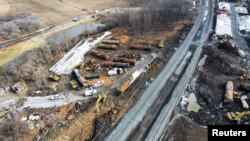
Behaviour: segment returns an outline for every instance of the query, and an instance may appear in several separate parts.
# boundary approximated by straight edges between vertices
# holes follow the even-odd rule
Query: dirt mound
[[[170,136],[168,136],[163,140],[168,141],[168,140],[175,141],[206,141],[207,139],[207,130],[203,128],[202,128],[195,124],[191,122],[187,119],[182,116],[176,115],[178,116],[174,117],[170,127],[171,129],[169,133],[167,134]]]
[[[237,55],[237,51],[236,47],[235,47],[229,42],[222,42],[224,43],[219,43],[218,47],[217,48],[222,50],[227,53],[232,55],[233,54]]]

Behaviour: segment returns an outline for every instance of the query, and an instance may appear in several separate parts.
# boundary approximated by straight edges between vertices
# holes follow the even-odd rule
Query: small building
[[[21,94],[23,91],[24,93],[24,91],[26,87],[24,83],[20,81],[16,83],[12,86],[11,85],[11,89],[14,93]]]

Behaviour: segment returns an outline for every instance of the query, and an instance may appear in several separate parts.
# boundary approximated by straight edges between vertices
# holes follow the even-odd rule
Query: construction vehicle
[[[72,89],[78,89],[79,88],[78,84],[76,80],[71,80],[70,83]]]
[[[158,45],[159,48],[163,48],[164,46],[164,40],[161,40]]]
[[[250,80],[250,75],[242,74],[244,75],[241,75],[239,79],[242,81],[245,81]]]
[[[53,84],[49,86],[47,92],[49,94],[53,94],[57,92],[57,84]]]
[[[78,64],[73,68],[80,69],[84,67],[84,63],[80,63]]]
[[[149,65],[145,65],[145,69],[148,70],[151,68],[151,64],[147,64]]]
[[[250,111],[245,111],[243,112],[227,112],[226,114],[226,118],[227,116],[228,120],[233,121],[240,122],[242,116],[243,117],[245,115],[250,115]]]
[[[58,82],[56,81],[59,81],[60,77],[59,75],[55,74],[50,74],[49,77],[50,80]]]
[[[106,100],[106,94],[102,93],[104,94],[101,94],[99,95],[97,100],[96,103],[96,108],[98,112],[99,110],[99,105],[100,107],[99,103],[101,102],[105,102]]]

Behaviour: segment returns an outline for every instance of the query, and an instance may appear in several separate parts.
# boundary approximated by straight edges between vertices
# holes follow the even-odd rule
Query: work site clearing
[[[240,124],[249,125],[250,84],[249,65],[249,25],[243,23],[247,17],[250,3],[245,1],[239,2],[220,2],[216,0],[159,0],[153,1],[141,0],[133,1],[105,0],[88,5],[86,1],[82,1],[55,0],[43,3],[34,0],[25,2],[17,1],[16,5],[20,13],[20,7],[26,5],[28,12],[11,16],[5,13],[12,12],[10,8],[0,9],[1,16],[0,29],[4,31],[0,35],[1,41],[0,59],[7,60],[1,55],[5,50],[18,48],[18,44],[27,45],[28,49],[13,56],[1,67],[0,82],[0,140],[71,141],[92,140],[96,141],[105,140],[140,140],[203,141],[207,140],[207,125],[220,124]],[[32,30],[26,30],[20,21],[30,19]],[[18,34],[7,34],[15,26]],[[67,27],[73,27],[70,36],[66,35]],[[12,5],[12,1],[0,1],[5,5]],[[38,44],[29,44],[39,36]],[[15,23],[10,27],[5,27],[6,23]],[[86,15],[88,23],[81,21]],[[50,29],[51,24],[59,24],[55,27]],[[77,29],[78,25],[85,28]],[[52,8],[51,3],[57,5]],[[52,17],[45,18],[47,14]],[[60,16],[52,20],[56,15]],[[52,33],[56,30],[61,32]]]

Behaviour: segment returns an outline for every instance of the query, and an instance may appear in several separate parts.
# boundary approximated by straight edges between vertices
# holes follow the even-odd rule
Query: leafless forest
[[[131,7],[138,7],[140,8],[135,8],[135,10],[130,10],[129,12],[118,15],[117,16],[115,21],[118,25],[131,27],[131,29],[134,33],[138,33],[150,31],[155,30],[153,31],[160,30],[165,30],[169,28],[177,21],[183,20],[188,17],[192,17],[192,16],[189,11],[189,7],[190,7],[188,2],[184,0],[156,0],[152,1],[148,0],[129,0],[129,3]]]
[[[0,17],[0,38],[7,39],[13,39],[18,37],[24,34],[30,33],[42,28],[42,23],[35,18],[35,17],[28,13],[19,11],[21,12],[17,12],[17,14],[13,13],[10,13],[2,17]]]

